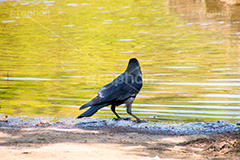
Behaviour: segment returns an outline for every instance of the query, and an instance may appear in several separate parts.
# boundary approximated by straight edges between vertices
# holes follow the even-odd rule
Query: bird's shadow
[[[95,119],[97,120],[93,120],[85,121],[77,123],[77,125],[83,125],[87,124],[91,125],[92,124],[96,125],[98,123],[103,123],[109,120],[110,121],[112,121],[117,123],[120,122],[118,123],[127,122],[134,124],[138,123],[136,124],[145,123],[149,123],[149,121],[147,120],[139,120],[141,121],[135,120],[131,120],[131,118],[112,118],[114,119],[109,119],[99,120]]]
[[[146,120],[139,120],[141,121],[135,120],[131,120],[131,118],[113,118],[114,121],[127,121],[137,123],[147,123],[150,121]]]

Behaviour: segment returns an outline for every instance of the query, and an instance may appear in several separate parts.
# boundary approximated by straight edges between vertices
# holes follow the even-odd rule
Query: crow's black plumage
[[[110,83],[104,86],[98,91],[98,95],[89,102],[80,107],[80,110],[85,108],[90,107],[89,109],[77,117],[77,118],[88,117],[92,116],[94,114],[100,109],[108,105],[111,105],[111,109],[113,113],[117,116],[118,120],[120,117],[115,111],[115,107],[122,104],[125,104],[127,108],[127,113],[137,119],[137,121],[140,121],[140,119],[131,113],[131,106],[135,98],[141,89],[142,87],[142,75],[140,66],[138,61],[135,57],[129,60],[128,66],[124,73],[123,73],[116,78]]]

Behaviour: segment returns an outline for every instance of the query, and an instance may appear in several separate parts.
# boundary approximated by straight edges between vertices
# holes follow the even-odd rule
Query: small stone
[[[219,120],[219,121],[216,122],[222,124],[225,122],[223,120]]]
[[[30,154],[32,152],[28,151],[23,151],[22,154]]]
[[[112,133],[110,133],[109,136],[114,136],[114,134]]]
[[[198,122],[193,124],[196,126],[197,124],[197,126],[202,125],[204,125],[204,122]]]

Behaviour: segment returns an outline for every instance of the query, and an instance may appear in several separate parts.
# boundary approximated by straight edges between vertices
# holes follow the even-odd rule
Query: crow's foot
[[[150,121],[146,120],[142,120],[138,119],[139,120],[135,120],[132,122],[139,123],[148,123]]]
[[[118,121],[122,120],[129,121],[132,119],[130,118],[113,118],[113,120]]]

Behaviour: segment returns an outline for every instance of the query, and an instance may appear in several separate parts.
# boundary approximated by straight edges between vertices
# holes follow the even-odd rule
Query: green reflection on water
[[[154,0],[150,1],[114,1],[110,0],[98,1],[86,1],[82,3],[73,0],[61,1],[38,1],[30,2],[6,1],[0,2],[1,7],[0,16],[0,92],[1,96],[0,113],[12,115],[43,116],[76,116],[80,114],[77,107],[66,107],[66,105],[75,105],[80,106],[95,96],[100,87],[108,83],[126,69],[128,59],[135,57],[139,59],[142,68],[144,79],[144,85],[141,92],[134,102],[138,104],[165,104],[172,105],[176,104],[187,105],[214,105],[203,101],[216,101],[215,105],[219,105],[217,101],[226,101],[225,106],[238,106],[240,103],[227,103],[232,100],[240,100],[227,97],[209,97],[200,95],[213,94],[222,94],[239,95],[239,85],[217,86],[208,80],[223,79],[236,79],[229,82],[239,84],[239,50],[237,45],[239,41],[229,36],[226,29],[222,31],[196,23],[190,26],[180,20],[181,14],[176,14],[171,11],[173,7],[168,5],[165,1]],[[209,118],[197,118],[188,113],[187,117],[182,116],[162,115],[163,118],[191,119],[195,120],[202,119],[209,120]],[[146,108],[154,115],[153,109],[171,109],[171,107],[159,107],[145,106],[135,108]],[[108,118],[114,116],[104,110],[95,116],[104,115]],[[196,109],[191,108],[187,110],[221,110],[205,108]],[[209,85],[191,85],[191,83],[209,83]],[[146,116],[143,112],[136,112],[137,115]],[[186,108],[179,107],[180,112]],[[239,109],[232,109],[231,111],[239,111]],[[239,116],[234,115],[236,120]],[[183,85],[180,83],[188,83]]]

